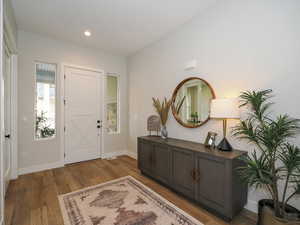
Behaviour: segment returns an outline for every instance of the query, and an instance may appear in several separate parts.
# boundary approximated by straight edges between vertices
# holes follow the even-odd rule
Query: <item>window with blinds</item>
[[[56,103],[56,72],[57,68],[56,64],[52,64],[46,63],[36,62],[35,73],[36,82],[35,89],[36,93],[35,98],[35,139],[54,138],[56,131],[55,117]]]

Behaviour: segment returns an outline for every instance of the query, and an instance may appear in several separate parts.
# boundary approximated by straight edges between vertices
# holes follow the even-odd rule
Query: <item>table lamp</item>
[[[211,107],[210,118],[218,119],[222,119],[223,121],[223,137],[222,141],[218,144],[217,148],[222,151],[231,151],[232,147],[226,138],[227,124],[227,119],[239,119],[240,117],[238,106],[238,103],[236,98],[229,98],[227,99],[213,99],[211,103]]]

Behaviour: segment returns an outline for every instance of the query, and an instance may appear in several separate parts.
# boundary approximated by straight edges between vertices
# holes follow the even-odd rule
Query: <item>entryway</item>
[[[102,135],[103,105],[103,72],[73,67],[65,66],[64,69],[64,93],[65,91],[64,107],[65,125],[64,130],[65,164],[72,163],[94,159],[101,157]]]

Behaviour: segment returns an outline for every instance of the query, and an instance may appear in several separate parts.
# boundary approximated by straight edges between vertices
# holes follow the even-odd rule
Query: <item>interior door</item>
[[[4,173],[3,156],[3,149],[4,151],[3,142],[4,142],[3,137],[5,132],[4,130],[4,126],[3,121],[4,121],[3,117],[4,101],[4,94],[3,90],[4,84],[3,75],[2,71],[4,71],[3,64],[4,66],[4,52],[2,48],[3,46],[4,45],[0,46],[0,73],[0,224],[4,223],[3,222],[4,200],[4,192],[3,177]],[[0,17],[0,33],[2,34],[2,17]],[[0,43],[2,43],[2,38],[3,36],[1,35],[0,39]],[[2,4],[0,4],[0,12],[2,9]]]
[[[10,119],[11,113],[11,57],[8,50],[4,48],[4,59],[3,70],[4,92],[4,136],[5,134],[3,153],[4,175],[4,191],[6,191],[10,179],[11,169],[11,137],[10,139],[11,133],[11,117]]]
[[[94,159],[101,157],[101,147],[102,125],[102,109],[103,105],[102,92],[102,86],[103,78],[101,73],[67,67],[65,70],[65,163],[71,163]]]

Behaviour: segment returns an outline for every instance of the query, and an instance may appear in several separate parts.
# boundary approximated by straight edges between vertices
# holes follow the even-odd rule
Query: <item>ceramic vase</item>
[[[165,125],[163,126],[162,127],[161,132],[161,136],[163,139],[167,139],[168,137],[168,132]]]

